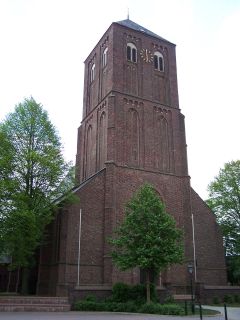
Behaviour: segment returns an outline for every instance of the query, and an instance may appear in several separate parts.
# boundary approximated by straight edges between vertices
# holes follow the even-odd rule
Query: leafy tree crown
[[[207,203],[215,214],[218,222],[223,232],[226,251],[227,255],[240,254],[240,160],[232,161],[225,164],[224,168],[220,169],[219,173],[212,182],[208,185],[209,197]]]
[[[0,250],[7,252],[14,257],[14,263],[21,266],[28,265],[35,250],[43,238],[45,228],[52,218],[53,214],[53,200],[67,190],[66,187],[70,187],[69,180],[69,173],[70,165],[64,161],[60,139],[54,127],[50,121],[47,112],[33,98],[29,98],[20,103],[15,107],[15,111],[9,114],[6,118],[0,125],[0,137],[1,141],[0,148]],[[67,181],[66,185],[63,181]]]
[[[137,267],[144,269],[149,269],[157,271],[161,270],[174,263],[178,263],[182,262],[183,254],[183,250],[181,241],[182,233],[176,226],[174,218],[167,213],[163,204],[151,185],[145,184],[132,198],[126,205],[125,216],[123,221],[116,231],[115,237],[111,241],[114,248],[112,255],[114,261],[120,269],[125,270],[130,268]]]

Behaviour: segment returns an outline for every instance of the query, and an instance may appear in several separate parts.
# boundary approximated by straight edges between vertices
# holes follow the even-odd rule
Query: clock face
[[[153,55],[150,50],[146,49],[142,49],[140,52],[140,55],[143,60],[144,61],[148,63],[152,62],[153,60]]]

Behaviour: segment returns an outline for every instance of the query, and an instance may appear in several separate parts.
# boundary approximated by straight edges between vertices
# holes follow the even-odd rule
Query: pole
[[[200,320],[204,319],[202,317],[202,306],[200,302],[199,304],[199,308],[200,316]]]
[[[80,253],[81,245],[80,247],[81,243],[81,221],[82,211],[80,208],[79,217],[79,231],[78,246],[78,263],[77,278],[77,286],[81,285],[80,284]]]
[[[193,244],[193,248],[194,264],[194,279],[196,283],[197,281],[197,273],[196,258],[196,252],[195,237],[195,233],[194,218],[193,213],[192,216],[192,228]]]
[[[194,303],[193,290],[193,283],[192,274],[191,277],[191,300],[192,314],[195,314],[195,307]]]
[[[197,281],[197,266],[196,255],[196,251],[195,234],[195,230],[194,217],[192,207],[192,199],[191,184],[190,187],[190,209],[192,225],[192,235],[193,247],[193,251],[194,267],[194,278],[195,284]]]
[[[224,303],[224,308],[225,320],[228,320],[227,309],[226,303],[225,305]]]

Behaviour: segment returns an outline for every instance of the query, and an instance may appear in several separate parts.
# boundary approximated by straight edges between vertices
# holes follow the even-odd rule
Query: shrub
[[[146,303],[144,304],[143,304],[139,310],[140,313],[147,313],[152,314],[156,313],[157,307],[156,309],[156,304],[152,303]]]
[[[174,299],[172,295],[168,295],[164,300],[164,304],[174,304],[175,303]]]
[[[103,303],[105,312],[106,311],[119,312],[137,312],[138,309],[136,304],[133,302],[130,301],[125,303],[121,302],[107,302]]]
[[[167,304],[163,305],[156,303],[151,303],[149,304],[144,304],[139,310],[139,312],[144,313],[156,314],[169,315],[184,315],[184,311],[182,307],[180,305],[172,304]]]
[[[77,301],[74,305],[74,310],[79,311],[105,311],[103,303],[98,303],[98,302],[82,300],[83,301]]]
[[[139,304],[145,303],[146,299],[146,289],[145,285],[141,284],[136,284],[138,285],[131,286],[130,291],[129,298]]]
[[[225,295],[224,298],[224,302],[227,303],[233,303],[234,301],[233,297],[230,295]]]
[[[215,296],[214,298],[213,296],[213,304],[219,304],[220,302],[219,297]]]
[[[117,283],[113,285],[112,293],[113,301],[118,302],[125,302],[129,300],[129,293],[130,289],[128,285],[123,283]]]
[[[240,301],[240,296],[236,294],[234,296],[234,302],[239,303]]]
[[[118,302],[110,302],[106,303],[105,301],[104,306],[104,310],[107,311],[118,312],[122,312],[124,303]]]
[[[119,302],[135,301],[136,303],[141,304],[145,302],[146,300],[146,286],[142,284],[139,284],[131,286],[124,283],[117,283],[113,286],[112,295],[112,301]],[[152,283],[150,286],[151,298],[151,300],[156,302],[157,300],[157,293],[154,285]]]
[[[162,313],[157,312],[160,314],[169,315],[184,315],[184,310],[180,305],[174,304],[164,304],[159,306],[161,306],[160,312]]]
[[[97,301],[96,297],[93,295],[87,295],[84,299],[84,301],[88,301],[95,302]]]
[[[138,308],[137,304],[132,301],[130,301],[126,303],[126,311],[124,312],[130,312],[134,313],[138,312]]]
[[[98,302],[92,301],[82,300],[74,303],[74,310],[79,311],[100,311],[123,312],[132,312],[136,313],[136,312],[153,314],[176,315],[184,315],[184,310],[178,305],[172,304],[162,305],[157,303],[143,304],[140,308],[137,304],[132,301],[126,302],[125,303],[121,302]]]
[[[82,300],[77,302],[74,305],[74,310],[79,311],[102,311],[121,312],[136,312],[139,310],[138,309],[137,305],[133,302],[128,302],[124,303],[120,302],[98,302]]]
[[[154,284],[150,284],[151,299],[154,303],[155,302],[159,301],[158,298],[157,292],[156,290],[156,286]],[[145,298],[146,296],[146,288],[145,290]]]

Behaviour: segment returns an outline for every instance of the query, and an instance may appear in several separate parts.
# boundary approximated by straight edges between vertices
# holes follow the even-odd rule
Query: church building
[[[37,294],[65,296],[74,290],[84,294],[89,292],[101,295],[111,291],[112,285],[117,282],[124,282],[130,284],[139,284],[142,280],[141,270],[136,268],[121,273],[113,264],[110,253],[111,249],[108,241],[119,222],[123,219],[125,205],[136,191],[146,182],[152,185],[165,205],[168,213],[175,218],[177,226],[184,231],[184,263],[170,267],[159,275],[156,281],[156,287],[160,290],[170,286],[173,293],[186,293],[190,282],[188,266],[193,265],[192,275],[194,283],[200,283],[217,286],[226,284],[226,270],[222,236],[214,215],[205,203],[191,187],[188,169],[184,117],[179,107],[175,45],[154,33],[130,20],[125,20],[112,23],[86,59],[85,64],[83,109],[83,117],[78,132],[76,167],[77,185],[72,192],[79,198],[79,202],[62,207],[49,227],[49,234],[46,244],[41,248],[38,277]]]

